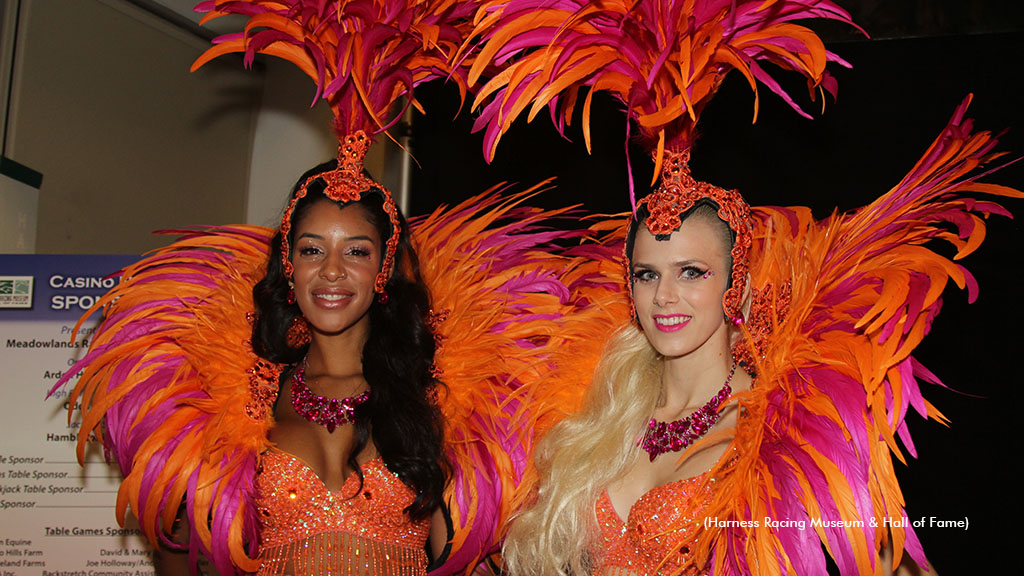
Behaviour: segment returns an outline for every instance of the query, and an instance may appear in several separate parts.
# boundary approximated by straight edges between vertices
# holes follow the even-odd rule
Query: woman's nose
[[[330,257],[325,259],[323,264],[320,269],[320,276],[326,280],[333,281],[346,278],[347,274],[344,265],[340,260]]]
[[[659,281],[654,296],[654,303],[661,307],[674,303],[677,298],[671,282]]]

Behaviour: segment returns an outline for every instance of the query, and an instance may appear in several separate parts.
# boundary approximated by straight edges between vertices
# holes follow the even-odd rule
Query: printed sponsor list
[[[64,566],[47,567],[60,562],[52,558],[55,554],[46,550],[48,544],[45,539],[5,538],[0,544],[0,574],[7,576],[35,573],[45,576],[132,576],[153,574],[151,549],[145,547],[127,548],[115,547],[111,548],[103,547],[90,549],[84,556],[75,559],[74,563],[81,564],[82,568],[71,568]],[[69,535],[75,535],[76,528],[57,528],[58,531],[67,530]],[[77,530],[84,533],[75,537],[88,536],[88,530]]]
[[[76,373],[69,383],[46,399],[47,393],[86,351],[95,325],[87,325],[72,338],[74,321],[7,319],[0,312],[0,377],[4,392],[0,405],[0,420],[6,423],[0,441],[0,576],[15,575],[63,576],[68,575],[109,576],[153,574],[151,549],[129,514],[129,525],[122,527],[117,524],[114,510],[120,477],[117,467],[106,464],[101,446],[91,438],[85,442],[84,467],[79,465],[75,454],[79,439],[79,416],[77,403],[69,421],[68,413]]]

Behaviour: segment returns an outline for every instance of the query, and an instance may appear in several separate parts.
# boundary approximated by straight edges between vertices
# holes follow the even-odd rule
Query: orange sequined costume
[[[679,549],[678,542],[683,541],[692,542],[694,529],[702,519],[712,495],[713,479],[703,474],[698,476],[658,486],[642,495],[629,511],[625,522],[614,508],[607,491],[603,491],[595,507],[601,539],[590,550],[594,574],[600,576],[634,576],[661,573],[677,573],[685,564],[690,555],[690,548]],[[692,566],[686,566],[681,575],[694,576],[700,572]]]
[[[357,474],[351,474],[338,492],[332,492],[305,462],[284,452],[270,450],[262,455],[256,480],[256,503],[262,526],[259,575],[377,574],[391,576],[418,576],[426,574],[427,557],[425,547],[430,528],[429,518],[413,522],[403,510],[414,501],[415,493],[387,468],[379,457],[362,464],[363,480],[361,488]]]

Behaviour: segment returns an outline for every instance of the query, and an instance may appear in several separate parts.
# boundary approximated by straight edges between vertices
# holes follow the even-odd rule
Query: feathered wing
[[[475,20],[477,26],[463,50],[473,55],[467,80],[472,84],[483,77],[488,81],[477,94],[474,108],[482,108],[475,129],[485,129],[484,153],[492,158],[499,138],[527,108],[530,120],[546,106],[559,132],[571,121],[577,104],[583,100],[583,132],[589,149],[589,109],[594,92],[604,90],[623,103],[628,115],[636,122],[644,138],[656,143],[658,165],[664,148],[686,149],[692,142],[694,128],[702,110],[729,71],[737,70],[746,77],[755,95],[753,116],[756,120],[758,82],[786,100],[797,112],[806,115],[765,69],[764,62],[805,76],[811,89],[835,90],[835,82],[824,69],[828,62],[846,63],[825,49],[817,35],[793,20],[821,18],[852,24],[848,13],[827,0],[655,0],[651,1],[619,0],[583,1],[497,0],[483,2]]]
[[[343,136],[361,129],[371,133],[384,131],[401,118],[401,114],[390,116],[392,106],[402,96],[409,96],[409,103],[419,108],[412,94],[412,88],[422,82],[442,78],[455,82],[464,98],[466,89],[462,74],[450,63],[468,30],[469,3],[446,0],[207,0],[197,5],[196,10],[207,13],[202,23],[229,14],[243,15],[249,18],[244,31],[219,37],[213,46],[193,64],[193,71],[216,57],[230,53],[243,53],[247,65],[251,64],[256,54],[265,54],[282,58],[296,65],[316,82],[317,90],[313,102],[322,97],[329,102],[335,117],[335,129]]]
[[[197,229],[121,272],[122,282],[96,305],[106,313],[89,352],[69,374],[82,372],[72,396],[82,401],[81,458],[90,434],[100,439],[125,476],[118,494],[117,515],[122,522],[129,508],[153,544],[173,545],[168,536],[183,501],[191,530],[190,553],[209,556],[221,574],[254,571],[259,531],[253,503],[257,456],[267,449],[276,385],[282,367],[258,359],[251,351],[252,288],[263,276],[272,229],[239,226]],[[522,205],[536,190],[505,198],[493,191],[448,210],[443,209],[412,223],[412,237],[420,256],[422,274],[433,295],[438,375],[446,384],[439,399],[445,417],[447,446],[454,473],[446,495],[455,531],[448,560],[435,574],[453,574],[473,568],[496,549],[532,451],[533,429],[550,426],[552,410],[566,405],[546,384],[568,338],[567,326],[597,312],[592,303],[609,296],[592,254],[607,250],[599,245],[557,253],[591,231],[563,225],[578,216],[570,210],[543,211]],[[546,398],[549,409],[538,409],[537,398]]]
[[[980,193],[1022,198],[1022,192],[977,181],[980,166],[997,160],[996,138],[988,132],[972,132],[972,121],[965,116],[968,98],[911,173],[885,195],[862,209],[816,222],[804,208],[759,208],[751,270],[754,302],[747,328],[755,343],[756,386],[738,399],[743,412],[733,445],[738,457],[725,460],[718,468],[714,499],[706,516],[722,521],[757,520],[755,528],[705,526],[697,538],[709,545],[697,547],[696,564],[712,561],[715,574],[813,574],[826,572],[819,538],[843,574],[881,574],[878,548],[891,542],[897,564],[905,551],[920,565],[926,562],[918,539],[905,520],[904,499],[893,470],[892,455],[905,462],[903,450],[916,455],[905,421],[910,407],[926,418],[942,419],[942,415],[923,397],[919,382],[941,383],[911,356],[939,311],[941,293],[950,279],[974,298],[977,287],[966,269],[932,250],[928,242],[940,239],[954,244],[957,260],[976,250],[984,236],[984,216],[1010,214],[998,204],[974,197]],[[770,525],[766,520],[803,522],[803,531],[794,524]]]
[[[594,314],[588,293],[600,292],[600,278],[587,270],[594,261],[558,248],[589,234],[588,230],[566,224],[577,216],[569,209],[545,211],[522,205],[535,190],[504,198],[491,191],[411,224],[424,278],[431,290],[440,350],[437,357],[438,376],[447,386],[440,399],[446,422],[448,450],[454,473],[446,495],[455,531],[448,563],[434,574],[452,574],[475,566],[488,555],[495,552],[532,456],[534,430],[550,425],[550,410],[566,403],[552,400],[551,374],[568,335],[564,332],[580,313]]]
[[[81,462],[90,435],[100,440],[125,475],[117,496],[117,516],[122,523],[129,508],[150,542],[174,546],[168,535],[184,500],[191,528],[190,551],[207,555],[221,574],[253,570],[258,534],[253,498],[256,456],[266,449],[270,415],[250,402],[250,374],[256,359],[250,348],[251,325],[247,315],[253,311],[252,286],[263,276],[271,230],[255,227],[239,226],[178,231],[188,235],[121,271],[121,282],[96,305],[106,314],[87,355],[56,386],[82,371],[71,398],[81,400],[82,420],[77,452]]]

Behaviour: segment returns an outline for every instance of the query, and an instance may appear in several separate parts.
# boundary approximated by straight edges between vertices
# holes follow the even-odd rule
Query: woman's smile
[[[671,315],[657,314],[653,316],[656,328],[663,332],[674,332],[682,329],[688,324],[692,317],[680,314]]]
[[[331,309],[337,309],[347,307],[351,301],[354,293],[348,290],[336,288],[319,288],[312,291],[313,298],[313,303],[320,308]]]

